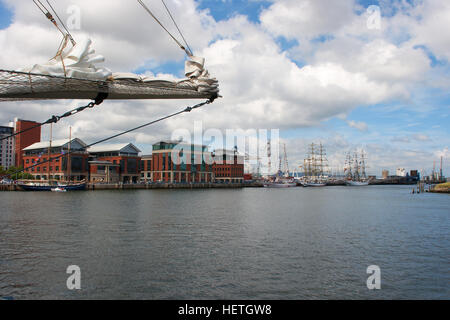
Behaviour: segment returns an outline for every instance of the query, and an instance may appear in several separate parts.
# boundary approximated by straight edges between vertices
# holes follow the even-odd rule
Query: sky
[[[424,174],[430,174],[435,161],[438,169],[441,155],[444,161],[444,175],[450,175],[449,128],[450,100],[450,33],[446,32],[450,18],[450,2],[439,0],[342,0],[338,1],[314,0],[239,1],[235,0],[164,0],[195,54],[206,59],[205,67],[219,80],[221,98],[205,108],[126,135],[110,142],[131,142],[140,148],[143,154],[151,154],[151,144],[161,139],[170,139],[177,128],[193,131],[195,121],[202,121],[203,129],[279,129],[281,140],[285,143],[291,171],[302,163],[310,143],[323,143],[330,164],[334,171],[343,166],[346,152],[363,149],[367,152],[369,174],[381,176],[381,170],[386,169],[393,173],[399,166],[408,170],[418,169]],[[52,2],[63,21],[73,21],[73,5],[79,10],[79,23],[70,28],[75,40],[90,38],[97,53],[106,57],[102,66],[116,72],[132,72],[172,79],[184,77],[185,54],[135,1],[105,0],[89,1],[85,0],[73,1],[61,0]],[[46,61],[53,57],[62,37],[30,0],[0,0],[0,69],[15,70]],[[53,139],[66,138],[71,125],[73,135],[88,143],[168,114],[198,101],[180,100],[107,101],[103,104],[60,122],[53,129]],[[40,102],[0,102],[0,125],[6,125],[16,117],[44,122],[52,114],[59,114],[86,103],[78,99]],[[160,0],[145,0],[147,5],[170,31],[177,33]],[[49,128],[43,128],[43,139],[48,138]]]

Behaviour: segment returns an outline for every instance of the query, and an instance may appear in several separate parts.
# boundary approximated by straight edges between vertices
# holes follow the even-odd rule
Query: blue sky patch
[[[251,22],[258,23],[259,21],[259,16],[262,10],[268,8],[272,2],[270,1],[255,1],[233,0],[202,0],[199,5],[199,9],[208,9],[216,21],[226,20],[237,14],[246,15]]]
[[[13,14],[13,12],[8,8],[0,1],[0,29],[4,29],[8,27],[12,22]]]

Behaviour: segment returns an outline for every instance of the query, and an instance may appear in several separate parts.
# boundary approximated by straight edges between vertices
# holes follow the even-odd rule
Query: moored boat
[[[85,190],[86,186],[86,185],[85,181],[81,183],[72,184],[60,185],[51,185],[47,183],[35,183],[17,184],[25,191],[52,191],[52,189],[57,189],[57,188],[66,190],[67,191]]]
[[[297,183],[293,182],[269,182],[264,184],[264,187],[269,188],[281,188],[296,187],[297,185]]]
[[[351,186],[366,186],[370,183],[367,181],[358,181],[349,180],[345,181],[346,183],[346,185]]]

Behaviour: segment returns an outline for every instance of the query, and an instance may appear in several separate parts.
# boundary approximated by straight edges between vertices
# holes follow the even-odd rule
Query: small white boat
[[[57,188],[51,188],[51,191],[54,192],[67,192],[67,190],[63,188],[59,187],[55,187]]]

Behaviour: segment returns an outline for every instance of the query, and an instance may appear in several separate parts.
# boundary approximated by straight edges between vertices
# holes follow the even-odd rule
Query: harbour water
[[[122,190],[56,193],[46,192],[0,192],[0,296],[16,299],[300,299],[450,299],[450,196],[443,194],[411,194],[411,186],[388,186],[342,187],[269,189],[265,188],[182,190]],[[381,290],[368,290],[366,268],[375,264],[381,268]],[[81,290],[67,290],[68,265],[78,265],[81,270]]]

